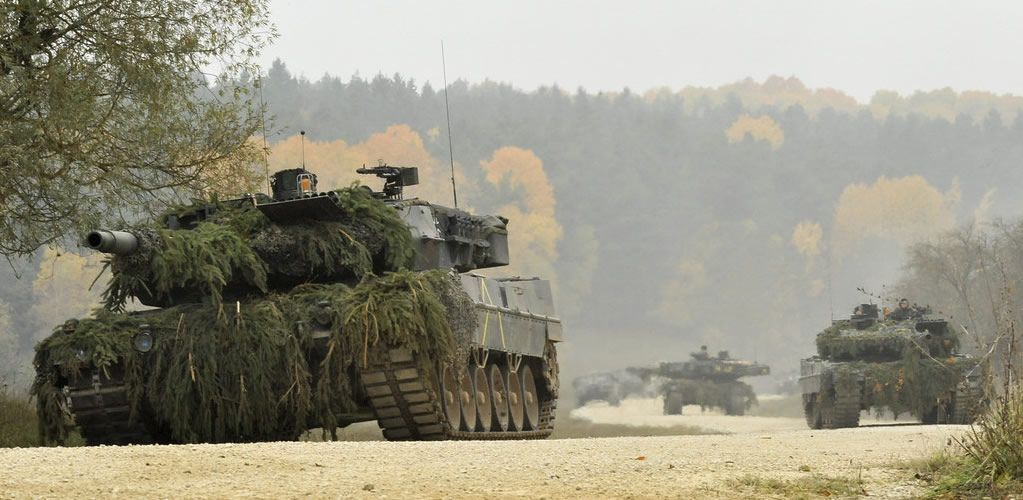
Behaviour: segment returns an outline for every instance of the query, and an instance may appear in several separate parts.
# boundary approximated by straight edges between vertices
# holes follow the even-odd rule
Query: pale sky
[[[292,72],[314,80],[326,73],[342,77],[397,73],[441,87],[440,40],[445,42],[449,82],[461,78],[475,83],[488,78],[528,90],[555,83],[572,92],[580,85],[589,91],[630,89],[640,92],[654,87],[717,86],[750,76],[760,81],[772,74],[798,77],[810,87],[834,87],[865,101],[879,88],[903,93],[947,87],[1023,94],[1023,2],[909,1],[681,1],[415,1],[407,0],[348,2],[329,0],[272,0],[272,13],[281,37],[262,56],[264,67],[279,56]]]

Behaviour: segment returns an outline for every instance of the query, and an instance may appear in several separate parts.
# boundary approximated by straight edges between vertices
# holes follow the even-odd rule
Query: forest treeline
[[[577,372],[685,356],[701,344],[776,363],[778,374],[796,367],[795,359],[813,352],[813,334],[866,298],[856,291],[859,286],[883,296],[900,293],[901,263],[908,249],[966,223],[984,224],[998,216],[1011,217],[1023,208],[1010,187],[1022,185],[1023,125],[1021,97],[943,90],[905,96],[879,91],[869,103],[861,103],[834,89],[810,89],[794,78],[771,78],[764,82],[745,81],[712,89],[593,92],[547,87],[527,92],[506,84],[454,82],[449,88],[452,138],[461,205],[509,217],[515,274],[550,276],[557,280],[558,304],[567,324],[566,369]],[[420,166],[422,186],[409,192],[450,205],[447,131],[442,90],[398,76],[307,79],[293,74],[278,60],[258,82],[267,108],[271,168],[296,166],[303,160],[299,130],[306,131],[305,162],[327,184],[344,185],[355,180],[354,168],[382,160],[391,164]],[[27,277],[0,292],[0,299],[13,311],[25,311],[50,294],[39,284],[48,262],[42,255],[20,271]],[[45,322],[12,315],[18,345],[24,352],[41,334]],[[75,315],[57,306],[47,317],[51,324]]]
[[[597,366],[684,355],[703,342],[786,364],[812,351],[812,335],[866,297],[855,290],[862,286],[878,295],[893,294],[907,247],[964,223],[1020,213],[1023,206],[1005,187],[1020,185],[1023,136],[1021,97],[943,90],[904,96],[882,91],[862,105],[836,89],[809,89],[796,79],[772,77],[763,82],[743,81],[713,89],[595,92],[548,87],[526,92],[498,82],[455,82],[449,87],[454,153],[460,172],[472,186],[485,185],[483,164],[504,146],[530,151],[539,160],[552,187],[555,219],[562,229],[553,266],[559,281],[559,301],[573,336],[568,353]],[[442,90],[397,76],[306,79],[292,74],[278,61],[261,82],[277,133],[270,140],[277,145],[305,129],[310,143],[340,141],[356,146],[400,123],[419,138],[431,161],[443,166],[448,154]],[[483,194],[473,208],[497,211],[503,202],[486,203],[494,194]],[[513,238],[531,229],[513,218],[510,226]],[[299,161],[274,149],[279,163]],[[394,164],[408,161],[400,154],[381,158]]]

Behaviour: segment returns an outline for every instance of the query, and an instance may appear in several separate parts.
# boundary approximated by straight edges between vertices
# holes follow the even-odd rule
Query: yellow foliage
[[[766,115],[754,118],[744,113],[732,123],[725,133],[728,139],[729,143],[735,143],[742,142],[748,136],[752,137],[755,141],[765,141],[771,144],[772,149],[778,150],[784,142],[784,133],[781,127],[773,119]]]
[[[512,257],[512,271],[521,274],[537,274],[554,280],[553,264],[558,255],[557,244],[563,234],[563,229],[555,217],[555,200],[553,190],[544,170],[542,162],[532,151],[515,147],[503,147],[494,152],[491,160],[480,162],[487,182],[503,191],[509,191],[515,201],[500,208],[498,212],[510,220],[509,246]]]
[[[815,257],[820,254],[821,250],[820,245],[823,235],[823,231],[820,224],[813,222],[805,221],[796,225],[793,231],[791,240],[792,244],[798,252],[806,257],[811,258]]]
[[[456,180],[460,193],[459,208],[470,210],[476,204],[496,207],[495,213],[510,219],[510,247],[512,267],[501,269],[501,273],[538,275],[554,280],[554,262],[558,257],[557,245],[564,231],[555,216],[555,197],[541,160],[531,151],[514,147],[503,147],[495,151],[491,159],[480,163],[485,180],[499,191],[498,198],[479,199],[479,189],[463,174],[464,168],[456,164]],[[349,144],[341,140],[321,142],[305,141],[305,167],[318,176],[320,190],[346,186],[357,180],[374,186],[377,180],[356,174],[355,169],[364,165],[375,166],[380,160],[392,165],[418,167],[420,184],[407,190],[408,195],[417,196],[442,205],[453,205],[449,162],[432,157],[425,147],[423,138],[408,125],[391,125],[383,132],[371,135],[364,143]],[[302,137],[296,134],[275,145],[270,156],[271,171],[302,166]],[[435,140],[440,131],[433,129],[427,133],[429,140]]]
[[[36,334],[41,337],[47,335],[51,329],[64,320],[86,316],[91,310],[99,305],[102,286],[101,281],[90,291],[90,287],[102,268],[102,255],[96,254],[85,257],[57,249],[47,248],[40,263],[40,269],[33,282],[33,290],[36,300],[29,312],[44,329]]]
[[[769,76],[762,84],[750,78],[715,88],[705,87],[686,87],[678,93],[682,98],[686,112],[692,114],[698,112],[703,104],[720,105],[732,97],[740,100],[745,111],[756,112],[766,107],[785,109],[792,106],[801,106],[811,118],[827,107],[851,115],[867,109],[876,117],[881,118],[891,115],[921,114],[929,118],[937,118],[952,122],[961,114],[965,114],[978,121],[985,119],[991,111],[997,111],[1004,124],[1011,124],[1023,107],[1023,96],[1008,94],[997,94],[985,91],[970,91],[956,92],[949,88],[926,91],[918,91],[904,96],[892,91],[878,91],[872,97],[869,103],[861,104],[854,98],[838,90],[830,88],[809,89],[796,77]],[[650,102],[673,95],[671,90],[657,87],[643,96]]]
[[[356,169],[362,166],[375,166],[381,161],[397,166],[414,166],[419,168],[419,185],[409,189],[407,193],[450,206],[452,200],[449,165],[432,157],[426,149],[421,136],[408,125],[391,125],[383,132],[371,135],[365,142],[351,145],[342,140],[319,142],[305,141],[305,167],[317,175],[320,191],[347,186],[356,180],[374,186],[377,181],[373,178],[357,174]],[[270,156],[271,171],[302,166],[302,136],[294,135],[275,145]],[[472,186],[456,166],[456,181],[463,192],[472,191]],[[463,199],[459,204],[464,207]]]
[[[262,139],[253,137],[242,147],[227,157],[204,168],[201,174],[205,187],[203,195],[209,197],[215,195],[221,199],[235,198],[245,194],[260,191],[265,183],[264,176],[265,169],[263,155]]]
[[[946,196],[919,175],[893,179],[881,176],[874,184],[853,184],[846,187],[840,196],[836,210],[834,227],[835,234],[834,239],[836,251],[840,253],[852,251],[858,241],[872,237],[878,237],[902,244],[909,244],[951,229],[955,223],[952,203]]]
[[[962,113],[978,121],[985,119],[991,111],[997,111],[1004,124],[1012,123],[1023,106],[1023,96],[1007,94],[1000,95],[985,91],[964,91],[958,93],[949,87],[930,91],[919,91],[903,96],[893,91],[879,91],[874,94],[868,106],[873,115],[879,118],[883,118],[889,115],[903,115],[911,113],[921,114],[930,118],[939,118],[952,122]]]
[[[765,107],[784,109],[791,106],[800,106],[811,116],[815,116],[821,109],[828,108],[852,114],[863,108],[853,97],[831,88],[809,89],[798,79],[794,77],[785,78],[773,74],[761,84],[750,78],[716,88],[698,87],[687,87],[681,91],[686,111],[692,113],[700,102],[707,101],[714,105],[720,105],[733,96],[741,100],[744,110],[757,111]],[[654,99],[658,94],[653,94]]]

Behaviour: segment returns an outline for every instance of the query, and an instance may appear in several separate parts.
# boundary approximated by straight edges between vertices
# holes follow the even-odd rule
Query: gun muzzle
[[[93,230],[87,234],[85,240],[86,245],[91,249],[110,254],[119,255],[126,255],[134,253],[138,247],[138,241],[135,235],[131,233],[122,231]]]

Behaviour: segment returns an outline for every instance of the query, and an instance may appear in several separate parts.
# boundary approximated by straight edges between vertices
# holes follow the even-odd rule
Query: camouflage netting
[[[869,328],[857,330],[847,321],[838,321],[816,337],[817,350],[822,359],[844,361],[861,359],[894,360],[902,358],[911,351],[918,351],[922,348],[931,349],[933,342],[941,342],[939,352],[952,353],[959,347],[959,340],[953,328],[947,328],[939,339],[936,335],[932,340],[925,340],[917,334],[909,323],[878,323]]]
[[[918,351],[907,351],[905,358],[899,361],[885,362],[875,362],[855,361],[836,365],[834,384],[839,391],[858,391],[858,384],[862,382],[868,405],[874,408],[878,414],[887,407],[896,416],[907,412],[918,417],[925,414],[942,400],[946,400],[949,392],[955,390],[958,384],[965,379],[965,375],[977,367],[979,360],[968,358],[931,359]]]
[[[410,232],[395,210],[355,185],[334,192],[345,217],[336,221],[297,220],[295,224],[276,224],[249,203],[200,202],[168,213],[183,221],[196,220],[197,214],[210,215],[189,229],[168,229],[158,224],[129,229],[139,241],[138,252],[109,258],[113,275],[105,294],[105,308],[79,323],[73,334],[59,329],[37,346],[35,388],[44,442],[61,442],[68,436],[59,379],[74,379],[86,367],[123,372],[133,417],[144,421],[162,439],[183,442],[215,442],[292,438],[315,424],[330,432],[345,424],[344,415],[356,410],[354,373],[388,346],[403,346],[417,353],[424,372],[433,377],[435,364],[465,356],[477,320],[471,299],[463,292],[458,277],[445,271],[408,272],[413,250]],[[145,328],[156,338],[153,351],[142,355],[133,348],[133,337]],[[134,313],[122,312],[131,297],[170,307]]]
[[[104,294],[106,308],[119,311],[131,297],[151,297],[162,303],[193,301],[200,297],[209,297],[216,303],[221,303],[225,291],[267,293],[274,281],[289,284],[306,281],[358,279],[372,272],[378,274],[402,269],[410,265],[413,250],[410,233],[394,209],[377,200],[366,189],[354,186],[336,191],[336,199],[345,213],[344,219],[337,221],[302,220],[301,224],[282,225],[271,221],[252,205],[231,206],[217,202],[202,202],[170,213],[180,217],[194,214],[198,207],[210,205],[215,208],[214,214],[191,230],[170,230],[158,225],[130,229],[139,239],[139,250],[132,255],[113,256],[108,260],[114,274]]]
[[[131,314],[103,310],[80,322],[74,334],[58,330],[38,346],[35,362],[40,369],[33,390],[38,399],[42,438],[48,442],[61,442],[68,436],[56,376],[73,377],[88,363],[106,371],[123,359],[125,380],[134,416],[146,415],[149,424],[179,442],[214,442],[293,438],[316,422],[331,434],[341,422],[341,415],[355,409],[351,376],[355,367],[365,363],[384,346],[404,346],[416,351],[426,373],[434,373],[434,363],[460,356],[476,326],[471,303],[453,275],[440,271],[417,273],[402,271],[379,277],[368,275],[353,288],[340,284],[313,284],[300,286],[287,293],[273,294],[235,303],[187,305]],[[316,320],[331,324],[321,363],[311,367],[306,354],[315,348],[310,325]],[[156,339],[152,352],[143,355],[132,349],[132,339],[145,323]]]

